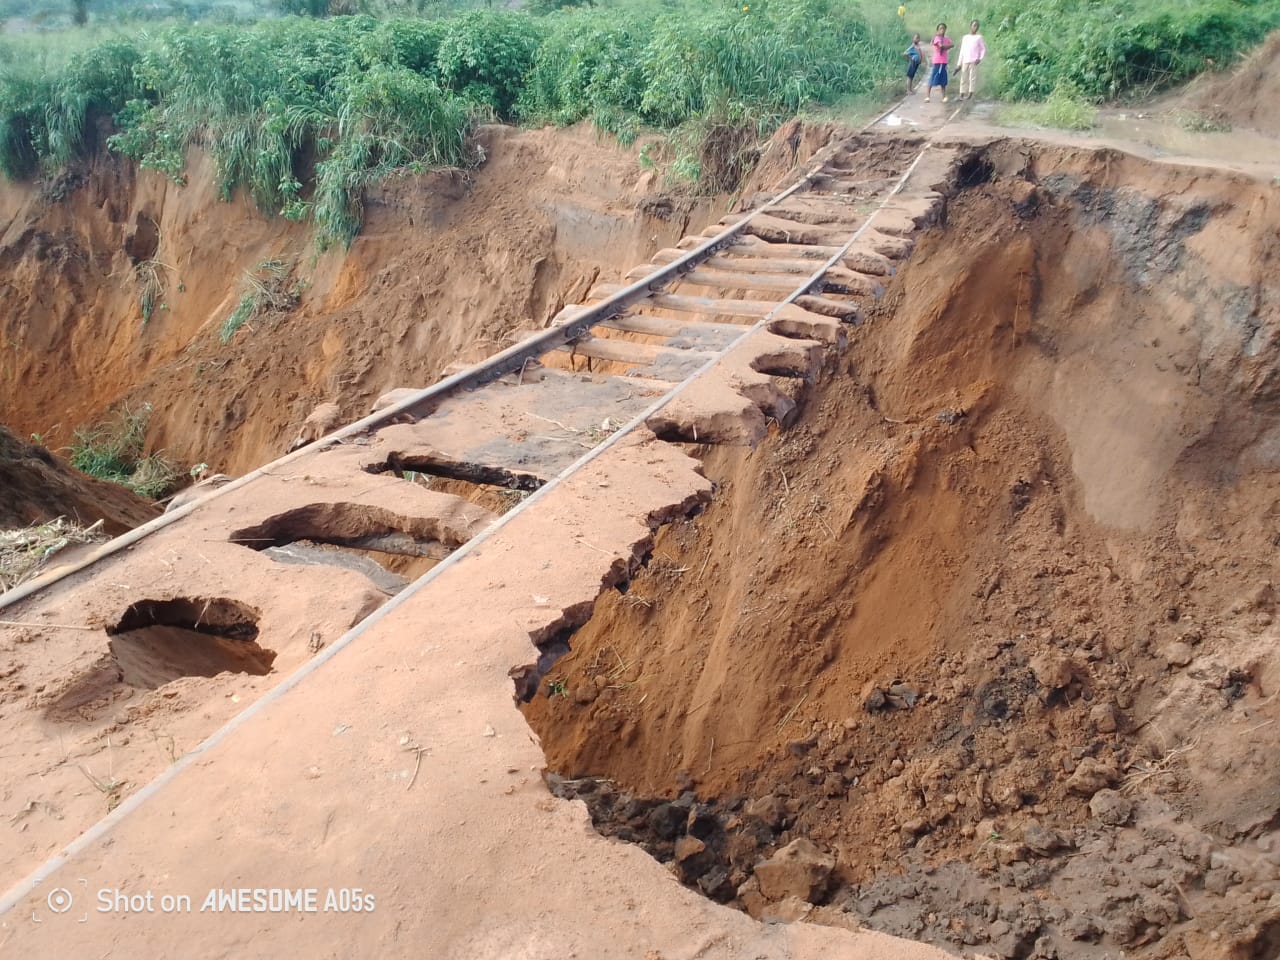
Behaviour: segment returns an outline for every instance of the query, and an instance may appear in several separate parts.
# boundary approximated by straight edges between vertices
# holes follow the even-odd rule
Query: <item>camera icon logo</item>
[[[51,890],[46,897],[46,901],[49,908],[54,913],[61,914],[70,910],[73,904],[73,897],[70,891],[64,887],[59,887]]]

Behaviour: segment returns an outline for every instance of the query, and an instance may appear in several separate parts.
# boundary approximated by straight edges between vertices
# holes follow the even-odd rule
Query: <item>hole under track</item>
[[[467,538],[461,532],[434,518],[407,517],[375,506],[339,502],[310,504],[272,517],[258,524],[232,532],[230,541],[264,553],[278,562],[301,565],[331,566],[360,573],[386,594],[394,594],[446,557]]]
[[[545,484],[545,480],[533,474],[512,471],[497,467],[475,464],[461,464],[428,456],[392,454],[387,461],[366,467],[368,473],[392,475],[435,492],[456,496],[498,515],[508,512]]]
[[[134,692],[155,690],[182,677],[213,677],[227,672],[263,677],[270,673],[277,653],[258,644],[260,612],[234,599],[198,598],[146,599],[132,604],[114,625],[106,628],[108,652],[64,688],[46,708],[46,715],[54,721],[96,721],[114,702],[130,697]]]

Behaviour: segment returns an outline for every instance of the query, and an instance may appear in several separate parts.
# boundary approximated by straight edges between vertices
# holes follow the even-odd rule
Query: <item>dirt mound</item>
[[[854,132],[841,124],[830,122],[807,122],[795,117],[778,128],[761,150],[759,158],[742,189],[743,195],[750,196],[754,193],[765,192],[772,194],[791,181],[798,171],[807,171],[816,164],[815,158],[826,148]]]
[[[798,426],[751,450],[709,448],[703,458],[718,495],[704,517],[662,532],[644,573],[605,597],[525,712],[540,736],[560,793],[584,798],[603,832],[643,844],[693,887],[759,914],[850,922],[1003,957],[1271,956],[1280,928],[1280,768],[1272,762],[1280,671],[1275,620],[1280,508],[1277,218],[1256,181],[1147,164],[1125,156],[1000,144],[966,164],[942,229],[930,233],[852,343],[846,366],[817,391]],[[800,837],[835,859],[830,880],[781,901],[756,868]]]
[[[81,473],[42,447],[21,441],[0,425],[0,489],[5,493],[0,499],[0,528],[18,528],[63,516],[85,526],[101,519],[107,534],[118,534],[146,522],[159,514],[160,508],[120,485],[99,480]]]
[[[1208,77],[1201,83],[1196,83],[1188,90],[1185,102],[1187,107],[1204,115],[1211,120],[1280,137],[1280,118],[1273,106],[1280,101],[1280,30],[1271,34],[1265,42],[1237,67],[1229,72]]]
[[[26,190],[14,186],[0,193],[0,331],[9,351],[0,382],[9,427],[67,443],[74,428],[99,421],[117,405],[152,406],[146,446],[186,465],[207,463],[211,471],[237,475],[281,454],[308,413],[321,401],[338,401],[344,419],[365,415],[372,400],[391,387],[430,385],[449,363],[478,359],[505,347],[513,330],[543,326],[562,306],[581,297],[603,272],[614,276],[685,234],[690,219],[714,220],[709,205],[659,200],[661,184],[638,163],[637,150],[623,150],[583,129],[521,131],[490,126],[477,134],[483,164],[472,173],[432,172],[388,182],[365,198],[365,228],[349,250],[331,250],[317,258],[305,227],[257,212],[243,195],[223,203],[211,159],[193,151],[183,186],[103,153],[74,176]]]

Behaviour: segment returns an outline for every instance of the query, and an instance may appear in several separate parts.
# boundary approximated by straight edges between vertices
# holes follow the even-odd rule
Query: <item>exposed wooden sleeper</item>
[[[695,334],[699,331],[714,332],[728,330],[737,330],[741,324],[685,319],[674,319],[667,317],[632,312],[615,317],[599,325],[604,328],[659,337],[672,338],[688,333]]]
[[[585,336],[572,343],[564,345],[558,349],[579,356],[634,365],[650,365],[663,356],[674,352],[696,358],[709,358],[712,354],[701,351],[685,350],[671,347],[640,343],[618,339]]]

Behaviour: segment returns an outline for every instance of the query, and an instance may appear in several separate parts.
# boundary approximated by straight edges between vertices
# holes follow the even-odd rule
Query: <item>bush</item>
[[[448,21],[439,48],[436,65],[440,81],[446,88],[475,102],[492,108],[499,117],[510,119],[539,43],[539,32],[533,20],[521,14],[477,12],[464,14]]]
[[[609,22],[592,13],[578,13],[552,18],[548,33],[538,50],[517,106],[518,115],[528,121],[565,125],[592,117],[599,126],[615,134],[634,131],[646,81],[640,61],[646,38],[645,23],[630,17],[614,18]]]
[[[365,187],[399,169],[456,165],[462,161],[469,118],[467,104],[443,91],[434,81],[399,66],[377,66],[363,74],[345,76],[336,91],[340,99],[334,143],[323,160],[316,164],[314,216],[322,246],[329,242],[351,243],[362,222],[362,198]]]
[[[110,148],[180,181],[190,145],[200,145],[213,157],[223,198],[243,189],[261,209],[315,222],[319,246],[350,242],[361,224],[363,190],[395,172],[464,162],[466,135],[484,117],[565,124],[589,120],[627,142],[646,126],[675,132],[674,171],[720,190],[748,163],[760,133],[810,104],[832,105],[876,90],[899,74],[904,25],[891,9],[832,0],[609,0],[608,9],[557,0],[533,0],[530,13],[470,9],[478,0],[335,0],[296,7],[314,13],[367,9],[407,14],[383,21],[370,16],[288,17],[235,26],[179,24],[114,37],[82,31],[0,41],[0,170],[13,179],[54,172],[97,146],[95,134],[106,118],[114,120]],[[1062,121],[1082,122],[1081,103],[1167,85],[1209,65],[1222,65],[1280,21],[1280,0],[987,0],[985,27],[1004,94],[1016,99],[1053,99],[1049,109]]]
[[[762,131],[810,103],[828,103],[871,91],[893,72],[898,37],[875,33],[853,7],[828,0],[759,0],[753,3],[721,2],[702,8],[655,16],[650,12],[604,18],[595,12],[565,12],[546,17],[546,32],[517,107],[525,120],[566,124],[590,117],[596,125],[627,139],[642,125],[688,129],[677,165],[687,177],[700,177],[703,163],[694,155],[709,135],[721,143],[738,139],[725,133],[726,126]]]
[[[398,168],[459,164],[470,119],[466,103],[442,90],[433,76],[443,29],[427,22],[379,23],[368,17],[325,21],[283,20],[253,28],[171,29],[150,45],[138,66],[147,96],[127,103],[116,119],[120,129],[111,146],[144,165],[180,177],[188,144],[197,139],[211,152],[225,198],[243,186],[262,209],[296,218],[314,216],[320,246],[350,242],[360,225],[361,192],[368,184]],[[314,163],[314,184],[302,182],[308,163]]]
[[[754,4],[723,4],[695,17],[678,15],[660,18],[641,58],[646,80],[641,112],[649,122],[672,126],[709,112],[729,121],[751,118],[767,123],[798,111],[806,102],[828,103],[845,96],[871,90],[894,62],[888,51],[874,42],[866,21],[848,5],[822,0],[763,0]]]
[[[999,56],[998,85],[1010,99],[1044,99],[1062,84],[1068,84],[1092,101],[1155,91],[1181,82],[1206,69],[1226,65],[1242,51],[1260,41],[1268,30],[1280,24],[1280,0],[1071,0],[996,0],[988,6],[985,16],[987,38]]]

